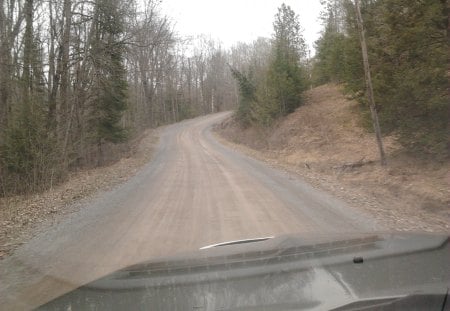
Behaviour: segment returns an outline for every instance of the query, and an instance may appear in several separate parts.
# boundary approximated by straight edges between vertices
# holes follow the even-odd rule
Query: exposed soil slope
[[[234,147],[258,158],[298,173],[311,182],[333,192],[354,205],[369,211],[380,221],[392,229],[403,230],[449,231],[450,194],[449,177],[450,167],[449,163],[439,163],[417,159],[405,153],[396,143],[394,137],[385,137],[384,141],[387,152],[389,164],[387,168],[382,168],[378,163],[378,155],[374,135],[366,131],[361,125],[357,103],[345,98],[337,85],[324,85],[311,90],[307,93],[307,104],[276,123],[271,129],[253,128],[241,129],[231,117],[215,128],[221,136],[234,143]]]

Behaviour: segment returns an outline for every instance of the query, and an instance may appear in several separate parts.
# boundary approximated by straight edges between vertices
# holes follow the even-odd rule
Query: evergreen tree
[[[238,107],[236,113],[236,117],[239,122],[245,127],[250,126],[254,120],[253,111],[253,107],[256,103],[256,88],[253,82],[252,83],[251,72],[247,77],[246,75],[231,67],[230,67],[233,77],[237,80],[239,88],[239,100]]]
[[[125,50],[125,46],[122,40],[124,28],[121,4],[120,0],[97,0],[94,24],[95,30],[95,39],[92,46],[92,56],[94,64],[95,75],[94,84],[95,98],[93,106],[93,117],[92,121],[96,134],[95,139],[100,146],[103,141],[116,143],[122,141],[126,138],[126,132],[120,123],[121,117],[126,108],[127,90],[126,73],[123,61],[123,55]]]
[[[323,29],[321,37],[315,43],[316,52],[312,76],[312,82],[316,85],[324,84],[329,82],[340,83],[344,82],[349,83],[353,77],[358,77],[357,81],[358,89],[364,86],[364,80],[360,78],[360,74],[364,75],[362,65],[359,60],[362,58],[360,50],[359,36],[354,14],[354,8],[350,0],[323,0],[321,2],[324,8],[321,13]],[[358,62],[353,61],[358,59]]]
[[[302,104],[302,94],[308,84],[305,75],[305,65],[302,61],[306,59],[306,45],[302,35],[298,17],[290,7],[283,4],[275,15],[274,28],[274,34],[269,54],[266,59],[256,50],[248,67],[249,75],[245,75],[233,69],[233,75],[239,85],[240,97],[237,115],[245,126],[253,122],[267,127],[277,118],[292,112]]]
[[[447,20],[446,6],[445,1],[425,0],[383,0],[373,12],[378,20],[373,24],[372,53],[377,65],[374,69],[374,87],[377,97],[381,99],[380,104],[381,120],[385,127],[399,134],[399,141],[410,150],[428,154],[445,155],[446,151],[448,118],[448,88],[447,70],[448,44],[446,40]]]
[[[344,34],[332,31],[331,28],[326,28],[320,39],[315,43],[316,47],[316,66],[314,67],[313,78],[315,84],[318,85],[330,82],[339,83],[345,81],[345,55],[346,45],[348,41]]]
[[[385,133],[395,133],[400,142],[406,149],[422,155],[428,154],[440,157],[448,154],[446,148],[448,133],[448,81],[447,76],[448,42],[447,38],[448,16],[446,0],[379,0],[377,1],[362,1],[362,12],[366,30],[369,57],[371,64],[373,86],[381,127]],[[346,22],[342,33],[336,33],[332,26],[334,17],[328,13],[324,32],[317,43],[317,51],[314,69],[314,79],[317,84],[329,82],[344,82],[346,91],[360,102],[367,126],[370,124],[370,115],[368,110],[364,84],[364,75],[353,2],[342,0]]]
[[[289,6],[282,4],[275,17],[274,26],[273,50],[272,61],[268,72],[267,83],[269,98],[268,108],[267,112],[270,118],[275,118],[278,116],[293,112],[302,102],[301,94],[306,88],[306,80],[301,65],[301,60],[306,57],[306,47],[305,42],[301,33],[301,29],[298,17],[295,13]]]

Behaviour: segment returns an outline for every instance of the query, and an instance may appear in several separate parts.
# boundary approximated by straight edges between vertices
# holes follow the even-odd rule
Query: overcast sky
[[[220,40],[226,49],[238,42],[251,42],[260,36],[269,37],[272,35],[273,29],[272,25],[277,9],[283,2],[290,6],[299,15],[301,24],[304,30],[303,34],[311,50],[314,42],[318,37],[321,29],[318,18],[321,7],[319,0],[199,0],[162,0],[162,6],[163,12],[170,17],[176,23],[175,29],[181,36],[195,36],[201,34],[210,35],[213,39]]]

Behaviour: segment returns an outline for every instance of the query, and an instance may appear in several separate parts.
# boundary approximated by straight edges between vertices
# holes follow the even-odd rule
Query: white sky
[[[313,54],[313,42],[318,39],[321,28],[318,18],[321,7],[319,0],[202,0],[162,0],[162,10],[164,14],[172,18],[175,23],[175,31],[184,36],[194,36],[202,34],[210,35],[214,40],[220,40],[226,49],[238,42],[251,42],[260,37],[271,37],[273,30],[272,25],[277,9],[283,2],[290,6],[299,16],[300,22],[304,30],[303,34]]]

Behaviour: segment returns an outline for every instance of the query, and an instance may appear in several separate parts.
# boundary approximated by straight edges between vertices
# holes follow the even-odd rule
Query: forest
[[[236,100],[236,89],[227,66],[227,55],[220,45],[207,37],[181,38],[175,33],[172,21],[161,13],[160,1],[153,0],[145,1],[103,0],[88,1],[82,0],[47,1],[41,0],[0,0],[0,195],[38,191],[45,189],[65,179],[68,171],[105,165],[119,158],[125,143],[146,129],[217,111],[231,109]]]
[[[322,0],[323,10],[321,15],[322,33],[315,46],[316,52],[311,56],[302,34],[302,26],[297,13],[284,3],[274,14],[272,38],[260,38],[251,43],[239,43],[227,50],[217,42],[207,37],[182,38],[178,36],[170,19],[160,12],[160,1],[92,0],[0,0],[0,196],[44,190],[65,179],[70,171],[107,164],[118,159],[126,143],[147,129],[214,112],[235,109],[237,118],[243,127],[254,126],[270,127],[277,118],[287,115],[305,103],[304,90],[329,82],[343,84],[347,96],[358,100],[368,131],[372,131],[368,104],[360,42],[354,0]],[[448,28],[449,4],[444,0],[362,0],[360,4],[364,24],[376,106],[383,135],[393,134],[407,151],[420,157],[428,157],[440,161],[448,159],[449,115],[449,32]]]
[[[377,1],[362,1],[361,12],[364,21],[376,106],[379,116],[381,129],[385,135],[394,134],[407,151],[420,157],[429,157],[439,160],[448,159],[449,125],[449,51],[450,35],[448,22],[450,13],[448,0],[379,0]],[[341,83],[345,86],[347,94],[361,103],[361,114],[368,115],[367,100],[361,56],[360,43],[353,2],[344,0],[324,1],[326,9],[322,15],[324,31],[316,46],[317,53],[312,74],[312,83],[319,84],[330,82]]]
[[[383,135],[394,135],[405,151],[419,157],[441,161],[448,159],[449,125],[449,11],[449,4],[444,0],[366,0],[358,1],[362,18],[373,89],[375,108]],[[275,18],[273,36],[270,48],[263,49],[255,45],[253,56],[246,67],[232,72],[240,84],[240,100],[236,115],[242,126],[256,125],[269,126],[279,117],[288,114],[305,102],[301,95],[307,88],[328,83],[336,83],[344,86],[346,96],[360,102],[360,113],[365,121],[364,126],[369,131],[373,131],[368,100],[361,43],[361,34],[357,20],[355,1],[345,0],[321,0],[323,8],[320,18],[324,29],[315,45],[316,55],[309,59],[301,31],[302,27],[298,16],[288,7],[282,6]]]

